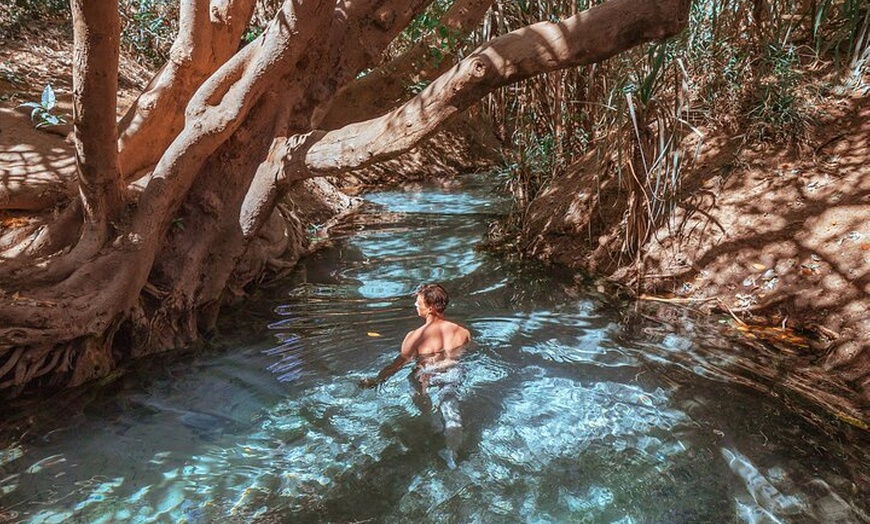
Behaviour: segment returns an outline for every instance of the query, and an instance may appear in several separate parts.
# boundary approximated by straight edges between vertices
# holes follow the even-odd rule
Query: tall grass
[[[516,210],[509,223],[521,231],[529,204],[540,191],[571,168],[572,161],[592,152],[600,159],[599,165],[617,179],[623,193],[622,264],[638,261],[652,232],[672,218],[686,168],[697,155],[698,141],[688,150],[683,139],[691,133],[703,138],[702,129],[742,134],[747,142],[786,142],[799,146],[808,139],[819,89],[812,86],[812,78],[865,89],[870,59],[870,5],[864,0],[770,0],[766,2],[746,2],[742,0],[698,0],[693,4],[689,29],[669,42],[648,45],[622,54],[602,64],[542,76],[493,94],[485,104],[506,146],[504,168],[516,201]],[[499,1],[481,30],[481,40],[541,20],[566,18],[594,1],[512,2]]]

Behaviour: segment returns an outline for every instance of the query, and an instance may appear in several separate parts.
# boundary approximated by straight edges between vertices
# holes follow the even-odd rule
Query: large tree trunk
[[[86,223],[105,227],[105,221],[118,219],[123,204],[122,185],[118,173],[117,129],[115,119],[117,103],[120,32],[120,17],[115,3],[108,0],[72,0],[74,34],[74,59],[78,65],[73,72],[73,113],[74,139],[79,178],[79,185]]]
[[[92,242],[81,242],[64,255],[42,259],[35,273],[3,272],[0,296],[0,391],[15,392],[35,380],[70,385],[108,373],[120,360],[195,343],[203,331],[211,328],[221,303],[262,271],[264,257],[274,257],[289,236],[276,215],[276,205],[294,182],[312,177],[338,174],[401,154],[435,131],[443,123],[497,87],[542,73],[602,60],[638,44],[675,35],[687,22],[687,0],[648,3],[643,0],[613,0],[559,23],[540,23],[491,41],[446,72],[410,101],[388,114],[325,132],[316,125],[338,95],[361,71],[375,66],[384,49],[427,3],[421,0],[350,0],[333,3],[287,0],[262,36],[220,63],[239,36],[235,18],[250,16],[251,2],[243,0],[210,3],[200,0],[184,3],[184,20],[210,20],[213,31],[181,30],[189,45],[221,48],[201,69],[192,70],[198,59],[179,58],[182,46],[122,124],[120,156],[104,148],[118,137],[103,126],[82,133],[88,107],[105,102],[106,92],[82,93],[79,171],[84,224],[102,224]],[[122,206],[121,182],[143,169],[152,169],[129,209]],[[76,0],[84,24],[107,11],[107,5]],[[113,57],[96,44],[76,58],[77,68],[106,56],[110,67]],[[175,118],[174,97],[185,99],[183,123]],[[115,35],[114,21],[99,24]],[[486,2],[469,2],[481,13]],[[102,136],[103,145],[89,143]]]

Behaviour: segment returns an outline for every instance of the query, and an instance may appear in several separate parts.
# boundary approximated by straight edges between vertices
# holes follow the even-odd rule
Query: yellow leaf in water
[[[383,336],[379,333],[375,332],[367,332],[367,335],[370,337],[379,337]]]

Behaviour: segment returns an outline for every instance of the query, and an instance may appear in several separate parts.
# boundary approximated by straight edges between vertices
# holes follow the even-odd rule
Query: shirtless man
[[[418,316],[426,320],[424,325],[408,333],[404,338],[399,355],[394,361],[383,368],[374,379],[363,379],[360,383],[361,387],[369,388],[374,387],[383,382],[400,370],[409,361],[416,358],[415,372],[431,366],[445,367],[456,362],[470,339],[470,334],[467,329],[444,318],[444,311],[449,301],[446,290],[438,284],[424,284],[415,292],[415,305]],[[421,384],[425,391],[426,384]]]
[[[433,425],[439,430],[443,430],[448,448],[445,458],[451,468],[455,467],[455,456],[462,439],[461,423],[456,389],[462,377],[462,369],[456,365],[470,339],[470,334],[467,329],[444,318],[444,312],[449,301],[447,291],[439,284],[424,284],[419,287],[415,294],[415,305],[418,316],[425,319],[424,325],[408,333],[403,340],[399,356],[381,370],[375,378],[368,378],[360,381],[360,386],[366,388],[374,387],[385,381],[412,360],[416,360],[416,365],[410,377],[416,393],[415,400],[423,412],[434,411]],[[428,395],[431,390],[435,406]]]

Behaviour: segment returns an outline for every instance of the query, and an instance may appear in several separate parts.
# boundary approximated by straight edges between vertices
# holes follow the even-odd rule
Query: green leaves
[[[27,102],[17,106],[31,108],[31,121],[35,122],[35,127],[38,129],[51,126],[55,126],[67,123],[63,116],[52,112],[56,107],[56,96],[50,84],[47,84],[42,92],[40,102]]]
[[[52,110],[56,105],[56,97],[54,92],[50,85],[51,84],[47,84],[44,89],[41,96],[41,102],[42,106],[48,111]]]
[[[164,63],[168,58],[170,48],[178,33],[179,5],[178,0],[120,0],[119,5],[122,21],[121,42],[123,47],[134,54],[138,61],[147,62],[154,66],[158,66]],[[253,31],[245,35],[246,42],[254,39],[259,33],[257,28],[252,28]]]

